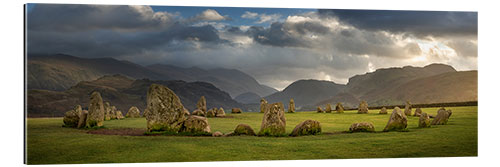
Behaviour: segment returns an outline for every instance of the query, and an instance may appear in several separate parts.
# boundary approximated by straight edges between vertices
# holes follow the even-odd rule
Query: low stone
[[[201,116],[205,117],[206,116],[205,112],[201,111],[203,110],[197,109],[195,110],[190,114],[192,115]]]
[[[212,136],[215,137],[219,137],[223,136],[223,133],[219,131],[217,131],[213,133]]]
[[[127,118],[137,118],[141,117],[140,112],[140,111],[137,107],[133,106],[131,106],[126,115]]]
[[[332,112],[332,108],[330,103],[327,103],[326,106],[325,112],[327,113],[331,113]]]
[[[320,122],[319,122],[315,120],[307,120],[299,124],[295,127],[290,135],[291,136],[296,136],[311,135],[315,135],[321,133],[321,127]]]
[[[366,101],[361,101],[358,108],[358,114],[367,114],[369,110],[368,107],[368,105]]]
[[[179,132],[199,133],[204,133],[202,132],[209,133],[211,132],[210,127],[208,123],[208,119],[205,117],[197,116],[191,115],[193,116],[189,116],[183,123],[182,127]]]
[[[243,111],[239,108],[232,108],[232,109],[231,113],[236,114],[241,114],[242,112]]]
[[[263,116],[261,127],[260,132],[259,130],[259,135],[266,136],[281,136],[285,134],[286,121],[284,111],[284,105],[280,102],[276,103],[270,104],[266,107],[266,111]]]
[[[213,109],[209,109],[207,112],[206,117],[215,117],[216,115],[217,108],[211,108]]]
[[[422,112],[421,108],[416,108],[415,112],[413,116],[420,117],[422,113]]]
[[[65,113],[63,120],[64,126],[67,127],[78,127],[78,122],[79,124],[80,117],[82,110],[80,105],[76,105],[75,108]]]
[[[317,113],[325,113],[325,112],[319,105],[317,108]]]
[[[216,117],[225,117],[225,112],[223,108],[221,107],[217,110],[216,115]]]
[[[254,131],[249,125],[245,124],[239,124],[239,126],[238,124],[232,134],[233,135],[247,135],[254,136],[257,134]]]
[[[382,107],[379,113],[380,114],[387,114],[388,113],[386,107]]]
[[[450,116],[452,115],[452,111],[451,110],[447,110],[444,108],[440,108],[437,112],[437,114],[433,120],[431,124],[434,125],[446,125]]]
[[[337,103],[336,107],[335,108],[336,112],[339,113],[344,113],[344,108],[342,104],[341,103]]]
[[[390,131],[400,131],[406,129],[407,125],[407,117],[399,107],[395,107],[392,113],[386,126],[383,131],[385,132]]]
[[[350,128],[349,127],[349,132],[375,132],[375,129],[372,123],[366,122],[362,122],[360,123],[356,123],[352,124]]]
[[[430,126],[430,118],[427,113],[423,112],[425,113],[422,113],[420,114],[419,123],[418,127],[423,128],[431,127]]]

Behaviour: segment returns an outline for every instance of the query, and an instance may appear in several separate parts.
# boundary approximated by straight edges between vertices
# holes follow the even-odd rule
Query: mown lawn
[[[386,115],[379,115],[377,110],[370,110],[371,114],[356,114],[356,111],[347,111],[343,114],[306,112],[286,113],[287,127],[287,133],[291,132],[296,125],[305,120],[310,119],[320,121],[324,133],[316,136],[288,137],[260,137],[250,136],[214,137],[156,136],[125,136],[88,134],[86,130],[67,128],[62,127],[62,118],[27,118],[27,164],[113,163],[158,162],[206,161],[280,160],[305,159],[370,158],[427,157],[477,156],[477,106],[472,107],[450,107],[453,113],[447,125],[434,126],[423,129],[417,128],[418,117],[409,117],[408,128],[410,132],[381,132],[387,122],[391,111]],[[242,114],[227,114],[230,118],[208,118],[212,132],[219,131],[226,133],[232,131],[238,123],[247,123],[257,132],[260,128],[262,113],[244,113]],[[146,118],[128,118],[123,120],[105,121],[104,126],[109,129],[124,128],[146,128]],[[348,130],[351,124],[358,122],[372,122],[376,129],[377,133],[340,133]],[[435,115],[438,108],[424,108],[423,112]]]

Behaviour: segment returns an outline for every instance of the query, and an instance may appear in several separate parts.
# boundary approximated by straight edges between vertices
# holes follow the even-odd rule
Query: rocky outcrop
[[[407,117],[399,107],[395,107],[392,113],[386,126],[383,131],[387,132],[388,131],[400,131],[406,129],[407,125]]]
[[[99,127],[103,126],[104,119],[105,115],[105,111],[103,101],[101,96],[99,92],[95,91],[91,94],[88,113],[86,121],[86,127],[89,128],[95,127]]]
[[[156,84],[152,84],[149,88],[147,95],[147,109],[144,115],[146,116],[147,124],[147,128],[148,132],[156,131],[160,131],[177,132],[182,128],[183,122],[187,119],[185,114],[184,107],[178,97],[173,91],[166,87],[162,85]]]
[[[362,122],[360,123],[355,123],[350,126],[349,131],[349,132],[353,133],[354,132],[375,132],[375,129],[372,123],[366,122]]]
[[[447,124],[449,118],[452,114],[452,112],[451,110],[447,110],[444,108],[440,108],[437,112],[437,114],[433,120],[431,124],[434,125],[443,125]]]
[[[366,101],[361,101],[358,108],[358,114],[367,114],[369,110],[368,107],[368,105]]]
[[[290,135],[291,136],[296,136],[311,135],[315,135],[321,133],[321,127],[320,122],[319,122],[315,120],[307,120],[299,124],[295,127]]]
[[[267,105],[265,113],[264,113],[260,131],[259,130],[259,135],[268,136],[280,136],[285,134],[286,121],[284,113],[284,105],[280,102],[278,103],[269,104]]]

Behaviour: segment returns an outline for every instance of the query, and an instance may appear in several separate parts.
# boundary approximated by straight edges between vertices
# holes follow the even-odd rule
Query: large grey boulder
[[[259,135],[268,136],[281,136],[285,134],[286,121],[284,111],[284,105],[280,102],[276,103],[270,104],[267,105],[265,113],[264,113],[260,131],[259,130]]]
[[[303,122],[302,122],[295,127],[290,135],[291,136],[296,136],[311,135],[315,135],[321,133],[321,127],[320,122],[319,122],[315,120],[307,120]]]
[[[149,132],[156,131],[160,131],[177,132],[182,128],[183,122],[187,119],[185,114],[184,107],[178,97],[173,91],[166,87],[162,85],[156,84],[152,84],[149,88],[147,95],[147,109],[144,115],[146,116],[147,124],[147,129]]]
[[[407,125],[407,117],[399,107],[395,107],[392,113],[386,126],[383,131],[387,132],[388,131],[400,131],[406,129]]]
[[[361,101],[358,108],[358,114],[367,114],[369,110],[368,107],[368,105],[366,101]]]
[[[105,115],[105,111],[103,101],[101,96],[99,92],[95,91],[91,94],[88,113],[86,121],[86,127],[89,128],[95,127],[99,127],[103,126],[104,119]]]

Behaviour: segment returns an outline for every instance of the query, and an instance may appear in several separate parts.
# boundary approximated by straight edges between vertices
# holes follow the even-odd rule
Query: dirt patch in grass
[[[142,129],[126,128],[121,128],[119,129],[100,129],[88,131],[87,133],[91,134],[108,135],[112,135],[129,136],[144,136],[146,131],[146,129]]]

